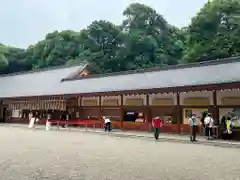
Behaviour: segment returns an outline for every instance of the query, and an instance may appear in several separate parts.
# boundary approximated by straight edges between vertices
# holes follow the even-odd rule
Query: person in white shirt
[[[105,133],[106,131],[110,132],[111,130],[111,122],[110,118],[106,117],[103,117],[105,125]]]
[[[28,115],[29,121],[30,121],[33,116],[32,112],[31,111]]]
[[[34,116],[32,116],[29,122],[29,126],[27,127],[31,128],[29,129],[34,128],[36,119]]]
[[[51,115],[49,112],[47,115],[46,127],[46,131],[50,131],[51,127],[51,121],[50,123]]]
[[[212,129],[214,125],[214,121],[210,113],[208,113],[204,120],[205,130],[205,137],[206,135],[207,139],[211,139],[209,138],[212,137]]]

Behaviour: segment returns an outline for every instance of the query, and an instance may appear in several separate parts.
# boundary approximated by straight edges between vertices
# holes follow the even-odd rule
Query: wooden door
[[[83,108],[81,111],[80,118],[84,120],[88,120],[86,119],[93,120],[99,120],[100,116],[100,108]]]

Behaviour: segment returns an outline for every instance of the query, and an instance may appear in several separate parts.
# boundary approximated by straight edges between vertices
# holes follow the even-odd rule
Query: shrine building
[[[131,130],[135,130],[148,131],[151,124],[152,117],[159,116],[164,119],[164,125],[162,131],[176,133],[189,133],[188,117],[194,112],[199,118],[204,110],[212,113],[214,119],[218,122],[221,117],[229,112],[234,112],[240,115],[240,57],[234,57],[220,60],[189,64],[169,66],[164,67],[99,75],[93,75],[89,74],[87,63],[73,66],[68,66],[4,75],[0,76],[0,116],[1,122],[10,123],[28,123],[28,113],[32,111],[40,114],[43,123],[46,118],[48,112],[52,113],[52,119],[59,119],[62,112],[67,110],[71,115],[71,119],[78,120],[100,121],[102,116],[107,116],[111,118],[113,128]],[[240,119],[234,123],[234,127],[240,127]]]

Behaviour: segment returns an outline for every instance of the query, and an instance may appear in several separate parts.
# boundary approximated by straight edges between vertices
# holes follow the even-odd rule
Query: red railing
[[[59,126],[68,126],[70,128],[72,126],[79,126],[83,125],[86,128],[102,128],[104,127],[103,122],[96,120],[50,120],[48,121],[52,124],[50,125],[57,125],[58,130],[59,128]],[[48,120],[45,120],[45,124],[47,121]]]

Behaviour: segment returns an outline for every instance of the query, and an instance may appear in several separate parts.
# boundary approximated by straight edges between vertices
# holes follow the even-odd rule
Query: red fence
[[[50,121],[52,125],[59,126],[67,125],[71,127],[72,126],[92,128],[104,128],[104,122],[99,120],[80,120],[80,119],[64,121],[65,120],[56,119],[52,119],[54,120],[48,120]],[[132,130],[135,131],[151,131],[152,129],[152,124],[150,123],[140,123],[130,122],[112,121],[110,126],[114,129]],[[190,129],[189,125],[185,124],[163,124],[163,127],[161,128],[161,132],[166,133],[174,133],[189,134],[190,130]],[[12,123],[22,123],[26,124],[30,121],[27,119],[16,119],[12,121],[9,122]],[[41,119],[38,123],[39,124],[45,125],[46,124],[46,120],[45,119]],[[202,135],[202,129],[199,125],[198,133]]]
[[[51,125],[63,126],[61,125],[75,126],[79,126],[83,125],[84,127],[93,128],[102,128],[103,126],[103,122],[95,120],[67,120],[69,121],[61,120],[50,120],[48,121],[52,124]],[[45,122],[46,124],[46,119]]]

